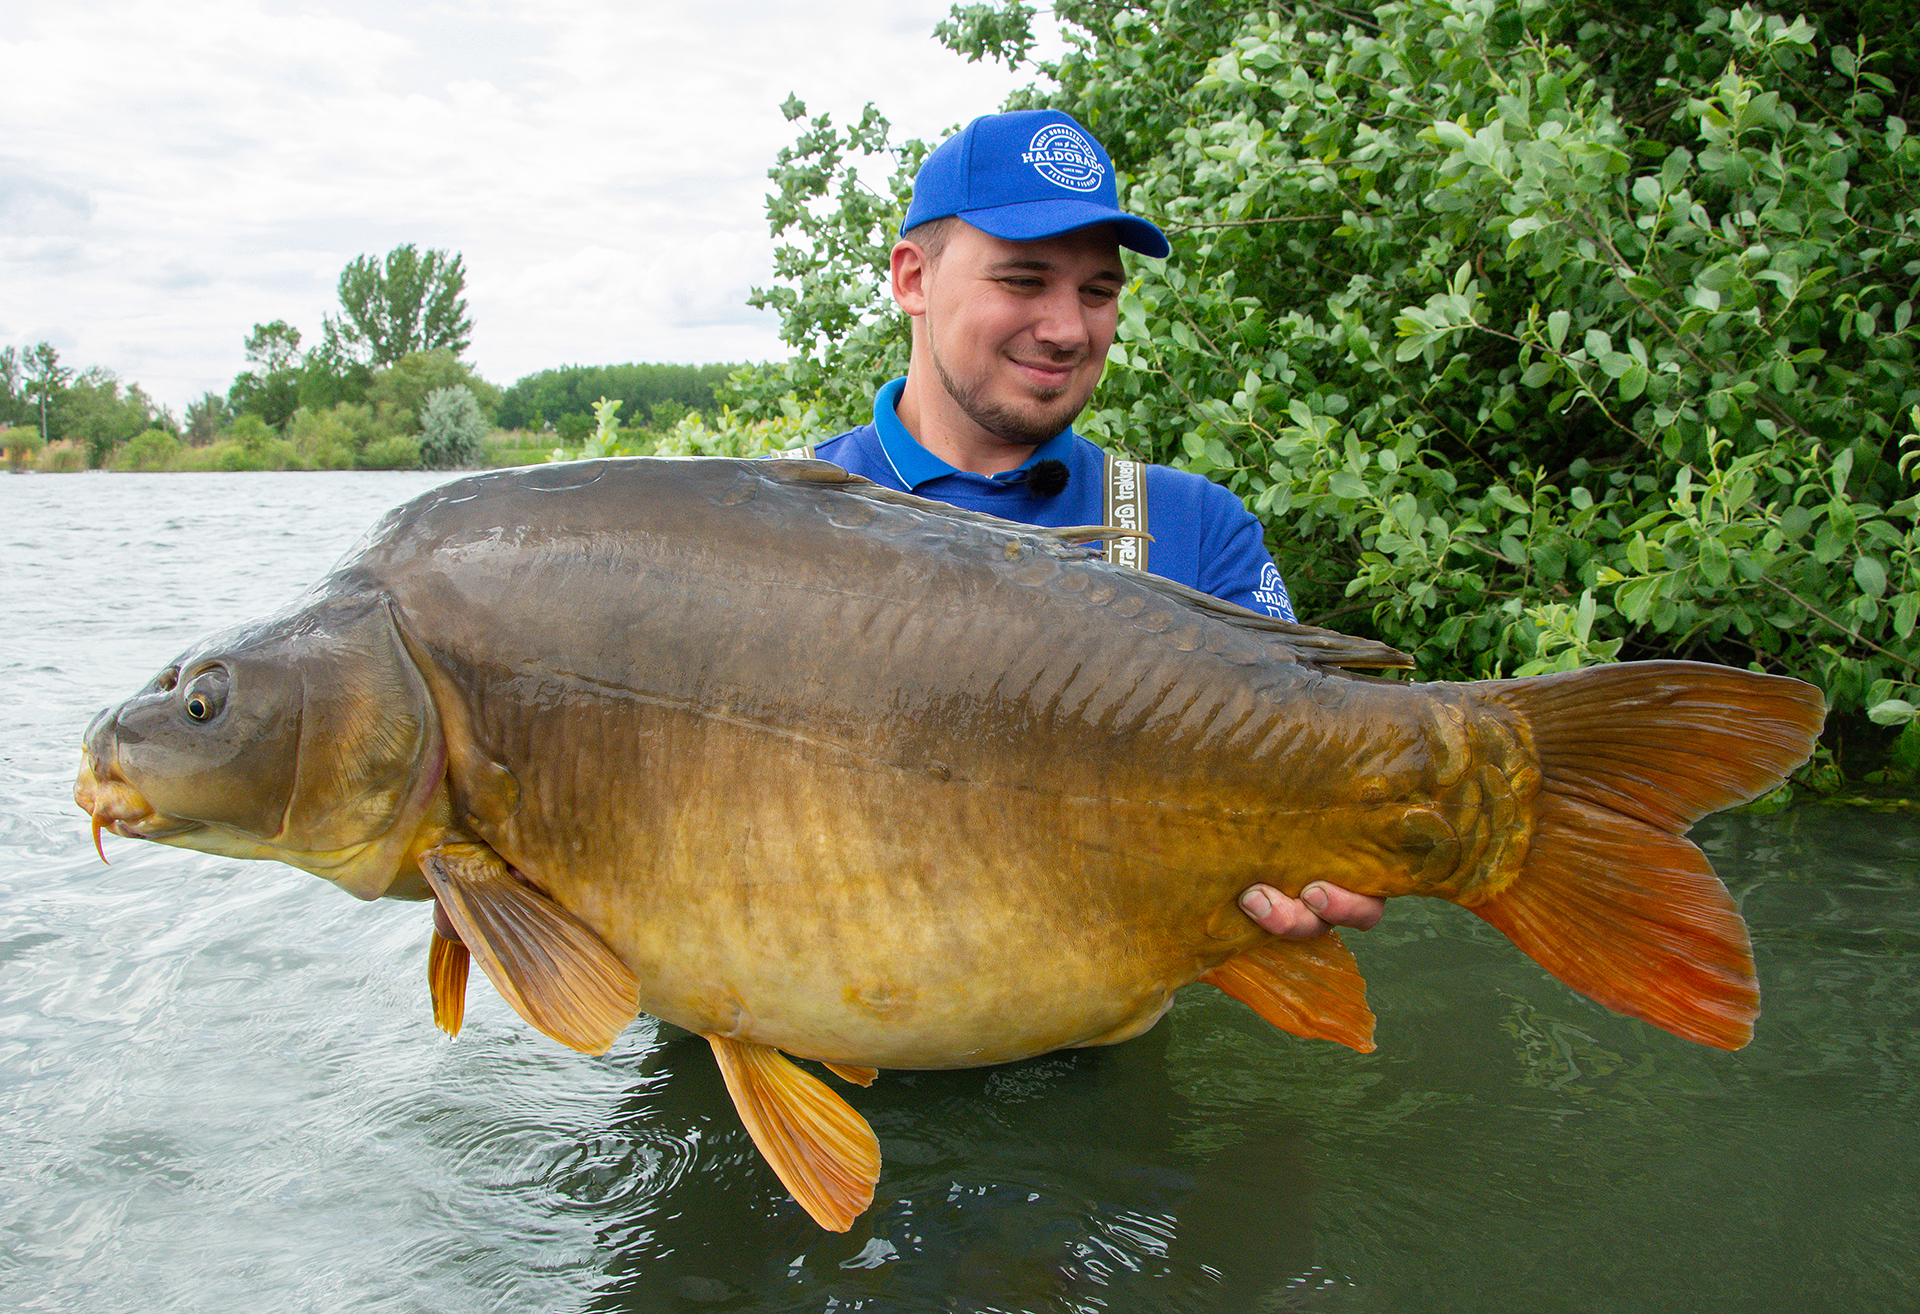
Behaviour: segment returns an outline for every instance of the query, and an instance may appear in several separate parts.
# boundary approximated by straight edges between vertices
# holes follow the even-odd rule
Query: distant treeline
[[[51,343],[0,347],[0,452],[8,469],[168,470],[455,468],[550,459],[557,449],[578,448],[596,429],[595,404],[604,398],[620,402],[601,441],[636,451],[650,450],[684,419],[715,415],[717,390],[737,366],[640,363],[550,369],[524,377],[503,393],[460,358],[472,339],[460,254],[405,244],[380,257],[365,254],[348,263],[339,280],[340,314],[324,318],[318,344],[303,346],[303,333],[285,319],[255,324],[245,343],[247,365],[226,392],[206,392],[177,417],[100,366],[74,372]]]
[[[710,413],[716,407],[716,393],[737,366],[729,364],[698,365],[631,363],[599,366],[568,366],[524,376],[503,393],[494,421],[502,428],[539,430],[551,427],[563,440],[575,444],[594,429],[593,405],[601,398],[623,402],[622,420],[631,425],[663,430],[691,412]]]

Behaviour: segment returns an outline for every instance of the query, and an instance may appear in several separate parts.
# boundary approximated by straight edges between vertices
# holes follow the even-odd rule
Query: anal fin
[[[866,1121],[824,1084],[771,1047],[709,1034],[708,1038],[739,1115],[753,1141],[793,1198],[825,1229],[843,1233],[871,1203],[880,1165],[878,1142]]]
[[[1199,978],[1249,1006],[1269,1024],[1298,1036],[1336,1041],[1363,1053],[1373,1052],[1374,1017],[1365,1000],[1365,983],[1349,950],[1333,932],[1310,940],[1271,939],[1205,973]]]
[[[428,974],[435,1023],[450,1037],[457,1037],[463,1024],[465,996],[469,972],[470,955],[464,944],[457,940],[450,940],[435,931],[430,945]]]
[[[878,1070],[874,1068],[823,1061],[822,1065],[842,1080],[863,1088],[871,1085],[878,1075]]]
[[[638,984],[630,970],[592,930],[545,895],[521,881],[495,852],[479,844],[453,844],[427,851],[420,859],[421,869],[465,947],[511,1007],[535,1028],[568,1047],[590,1054],[605,1053],[638,1012]]]

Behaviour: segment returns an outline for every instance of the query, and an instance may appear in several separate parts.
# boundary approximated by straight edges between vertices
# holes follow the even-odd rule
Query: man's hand
[[[1240,896],[1240,907],[1260,926],[1272,934],[1286,938],[1305,939],[1316,937],[1337,926],[1366,931],[1377,924],[1384,912],[1384,900],[1351,892],[1323,882],[1312,882],[1304,888],[1299,899],[1291,898],[1266,885],[1253,885]]]

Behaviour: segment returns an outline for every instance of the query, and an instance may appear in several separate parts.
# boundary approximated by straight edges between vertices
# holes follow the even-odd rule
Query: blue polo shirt
[[[1105,452],[1068,428],[1045,442],[1017,469],[990,476],[958,470],[924,448],[901,423],[896,413],[905,378],[886,383],[875,396],[873,422],[817,444],[816,455],[886,487],[1025,524],[1052,527],[1096,525],[1105,521]],[[1284,583],[1265,548],[1261,524],[1229,490],[1202,477],[1158,465],[1148,465],[1145,478],[1150,571],[1257,612],[1291,621],[1295,617]],[[1070,473],[1065,489],[1050,497],[1035,496],[1026,483],[1031,467],[1049,458],[1063,462]]]

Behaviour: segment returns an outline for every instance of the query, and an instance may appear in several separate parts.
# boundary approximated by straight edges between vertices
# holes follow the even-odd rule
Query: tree
[[[1656,5],[1444,0],[1359,6],[1056,0],[1069,52],[1010,107],[1049,104],[1075,114],[1110,148],[1126,206],[1170,230],[1174,259],[1135,263],[1106,377],[1079,428],[1098,442],[1204,473],[1233,489],[1264,519],[1304,619],[1376,635],[1417,654],[1427,675],[1476,677],[1557,669],[1622,655],[1688,655],[1817,678],[1837,710],[1911,725],[1909,747],[1920,753],[1920,538],[1910,474],[1920,456],[1919,141],[1907,133],[1915,33],[1894,7],[1828,4],[1803,20],[1685,1]],[[894,143],[876,110],[845,131],[789,102],[802,131],[773,172],[778,284],[755,297],[780,312],[792,360],[737,375],[746,417],[784,417],[823,433],[861,419],[873,385],[904,361],[905,327],[885,296],[884,262],[923,143]],[[1030,45],[1025,4],[958,7],[945,36],[965,54],[1019,61]]]
[[[480,378],[447,347],[429,351],[410,353],[374,374],[363,396],[378,417],[404,434],[420,432],[428,397],[438,389],[465,388],[476,400],[484,420],[499,407],[500,390]]]
[[[234,417],[226,398],[217,393],[209,391],[187,406],[185,417],[186,439],[193,446],[203,446],[213,441]]]
[[[422,412],[420,459],[423,467],[434,469],[467,468],[478,464],[487,427],[478,402],[471,390],[463,386],[436,389],[427,396]]]
[[[81,373],[59,396],[55,419],[62,438],[76,439],[85,444],[90,468],[105,468],[115,448],[154,425],[158,412],[153,402],[138,385],[129,385],[123,393],[119,379],[109,370],[94,366]]]
[[[19,349],[10,346],[0,349],[0,426],[23,424],[32,417],[32,408],[25,391],[22,373],[23,357]]]
[[[254,368],[237,375],[229,394],[232,409],[238,413],[255,412],[276,429],[284,424],[300,404],[302,357],[299,347],[302,334],[283,319],[266,324],[255,324],[245,343],[246,359]]]
[[[457,358],[470,344],[472,321],[466,315],[462,256],[435,249],[421,254],[412,243],[390,250],[383,262],[371,256],[358,256],[343,270],[338,287],[343,317],[326,319],[324,349],[330,357],[358,362],[375,368],[392,364],[409,353],[447,349]]]
[[[320,345],[307,352],[299,383],[299,405],[310,410],[326,410],[338,405],[364,402],[373,380],[374,368],[352,356],[335,331],[325,331]]]
[[[72,369],[60,365],[58,351],[49,342],[41,341],[28,351],[25,358],[24,373],[27,382],[26,395],[37,400],[42,444],[49,440],[49,406],[73,374]]]
[[[632,420],[662,430],[688,412],[711,412],[716,406],[716,394],[737,366],[726,364],[697,365],[632,363],[600,366],[567,366],[522,377],[503,394],[496,416],[501,427],[511,429],[555,427],[564,416],[578,416],[590,430],[597,398],[620,399]]]

